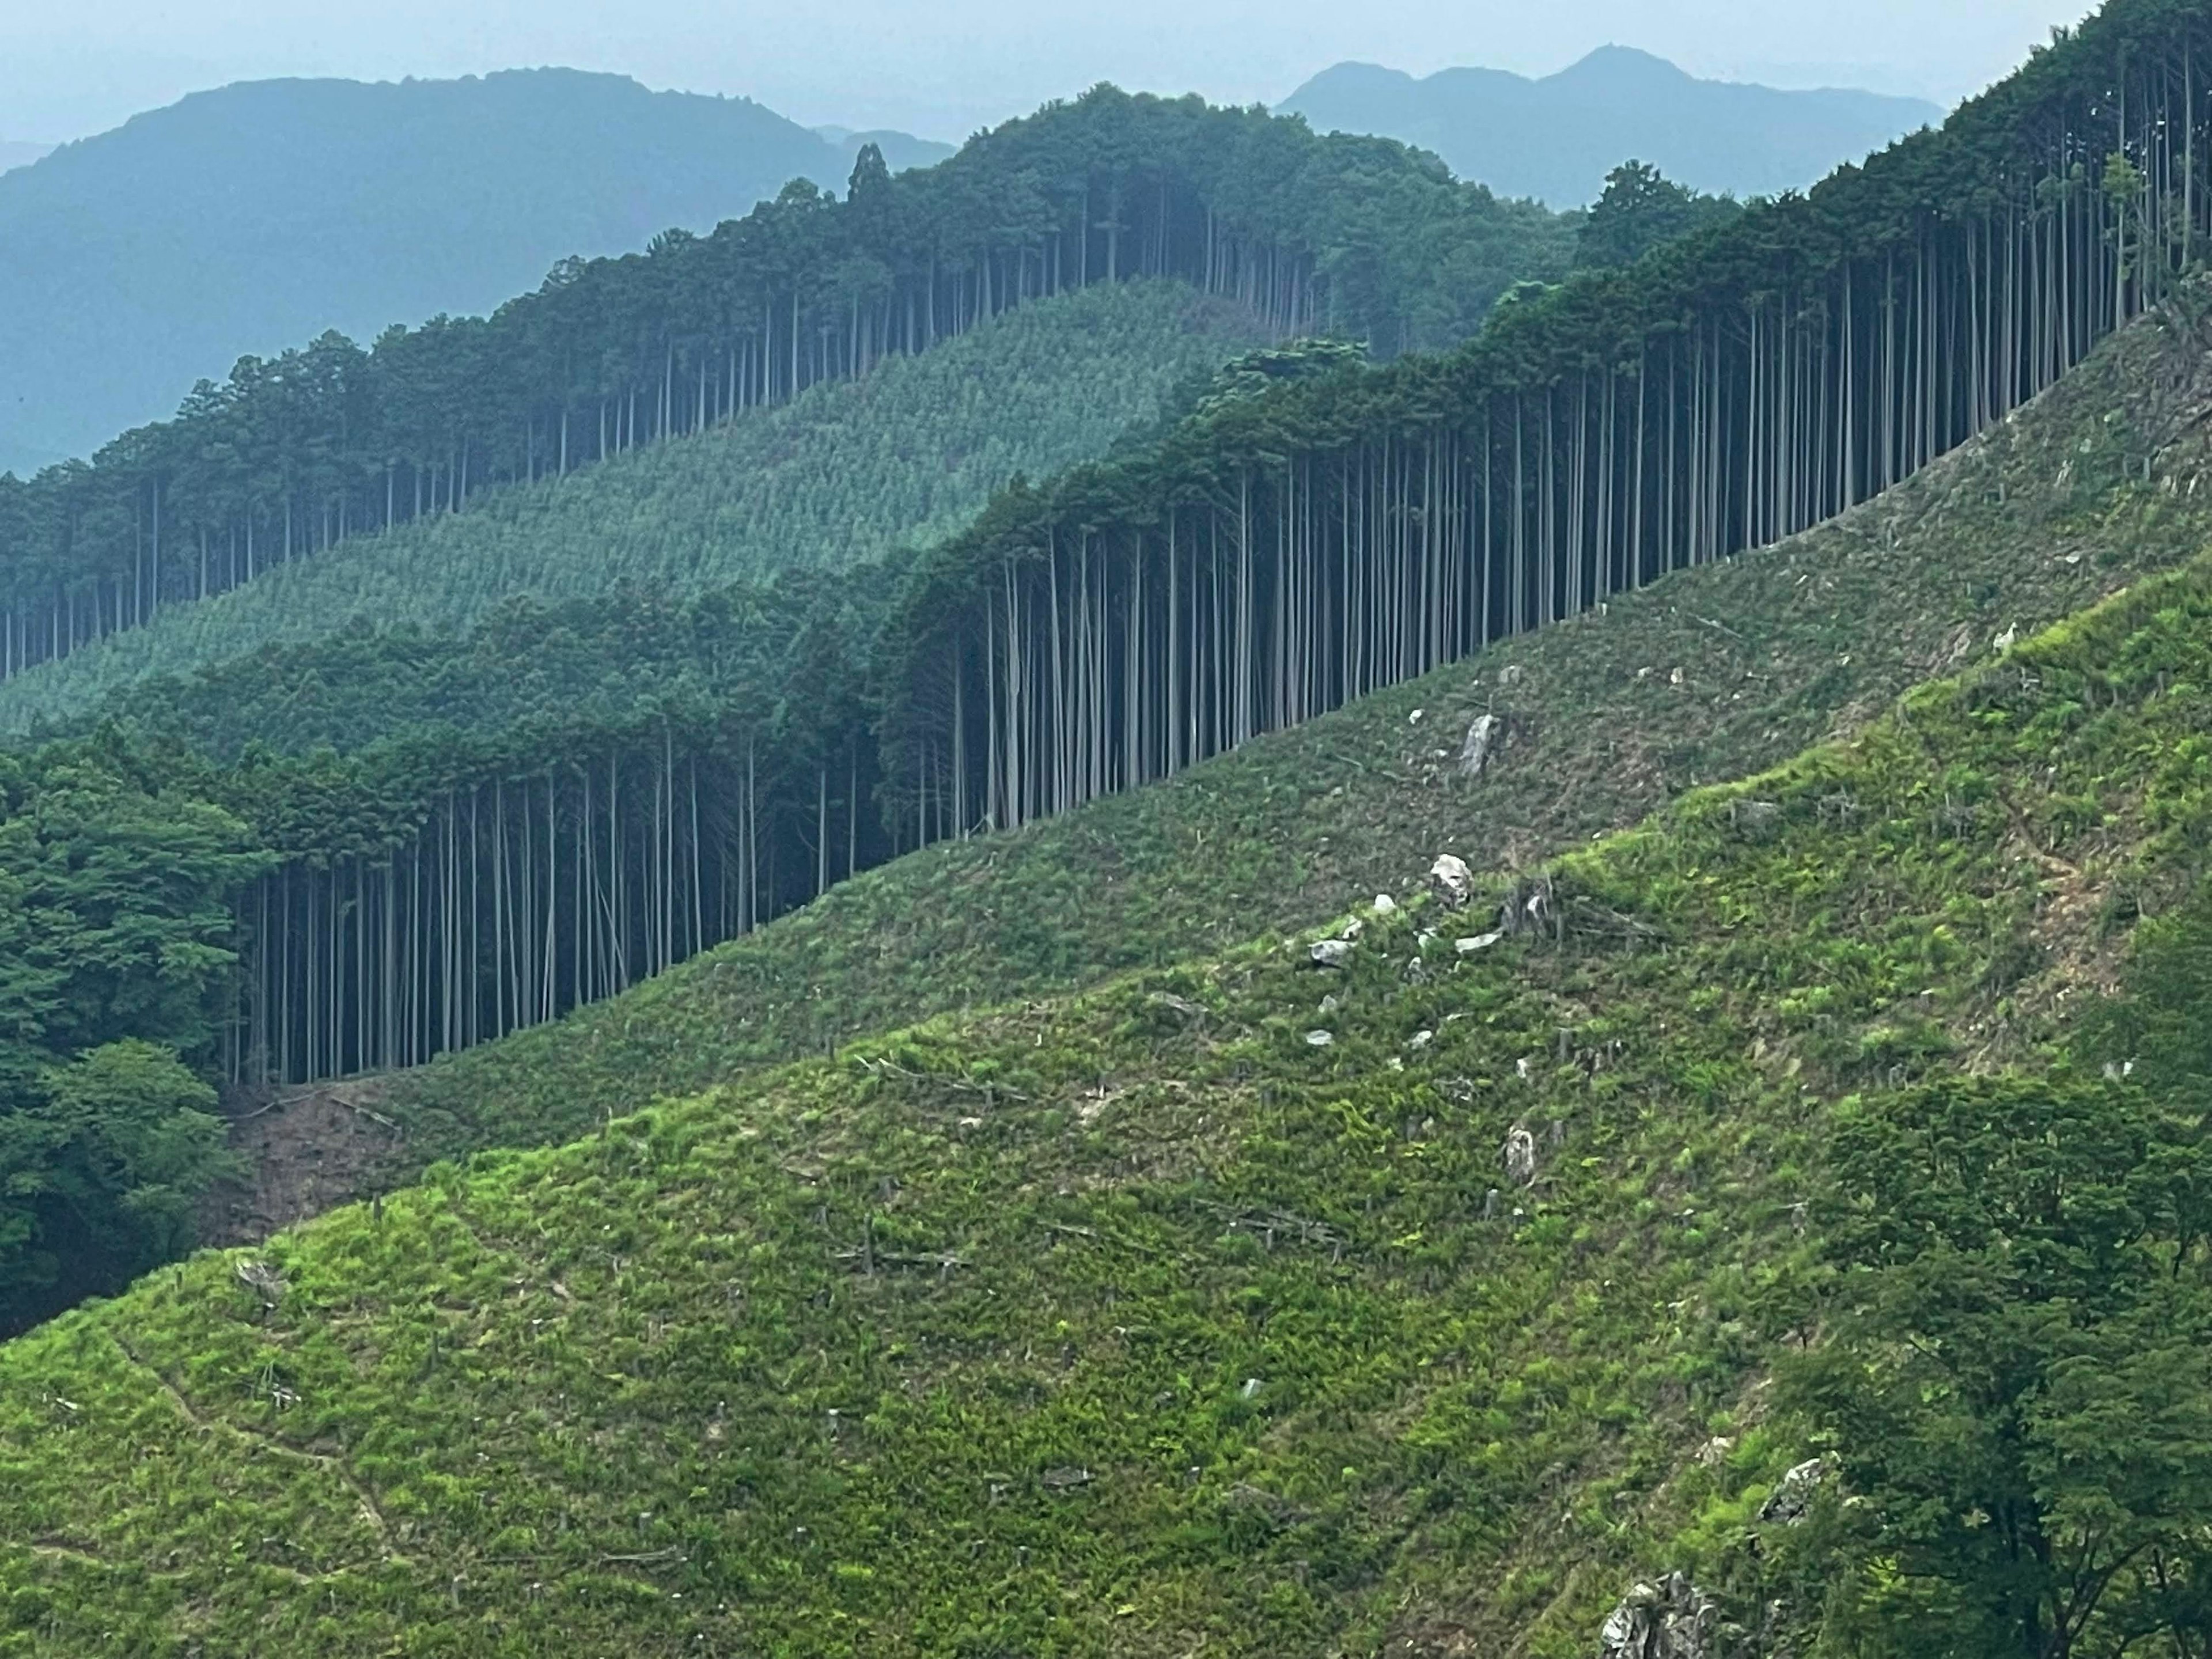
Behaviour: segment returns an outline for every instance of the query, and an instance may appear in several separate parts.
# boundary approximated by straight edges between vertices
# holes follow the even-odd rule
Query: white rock
[[[1475,954],[1492,948],[1502,941],[1504,936],[1503,933],[1493,932],[1479,936],[1461,939],[1456,941],[1456,951],[1462,957]]]
[[[1410,1046],[1416,1050],[1424,1049],[1434,1041],[1434,1033],[1431,1030],[1424,1030],[1416,1032],[1411,1040]]]
[[[1411,714],[1408,724],[1417,726],[1422,722],[1425,715],[1425,709],[1415,709]]]
[[[1827,1480],[1828,1469],[1825,1458],[1814,1457],[1790,1468],[1757,1513],[1759,1522],[1793,1524],[1802,1521],[1811,1507],[1815,1495]]]
[[[1398,908],[1395,900],[1389,894],[1377,894],[1373,905],[1373,911],[1379,915],[1389,915],[1394,914]]]
[[[1312,944],[1309,949],[1310,959],[1317,966],[1326,969],[1341,969],[1352,954],[1352,946],[1349,942],[1340,939],[1324,939]]]
[[[1486,713],[1477,718],[1469,726],[1460,756],[1460,769],[1465,777],[1479,780],[1485,773],[1491,761],[1493,748],[1503,729],[1503,721],[1494,714]]]
[[[1317,1048],[1330,1047],[1334,1042],[1333,1034],[1322,1029],[1307,1032],[1305,1041],[1310,1046]]]
[[[1456,855],[1446,854],[1437,857],[1432,865],[1430,878],[1446,902],[1455,908],[1463,906],[1471,896],[1473,884],[1472,872],[1466,862]]]

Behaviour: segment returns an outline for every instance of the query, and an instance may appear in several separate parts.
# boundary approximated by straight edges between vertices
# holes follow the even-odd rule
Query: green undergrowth
[[[1799,1447],[1760,1404],[1766,1358],[1791,1333],[1810,1139],[1837,1097],[1972,1068],[2038,1067],[2112,978],[2135,918],[2175,906],[2212,847],[2212,561],[2200,561],[1911,696],[1857,733],[1528,872],[1455,915],[1429,897],[1364,916],[1342,970],[1314,968],[1303,941],[1267,940],[1070,995],[939,1020],[606,1123],[570,1146],[438,1164],[420,1186],[325,1216],[249,1253],[207,1254],[0,1349],[0,1651],[31,1654],[1003,1655],[1584,1654],[1628,1576],[1714,1529],[1742,1529]],[[1526,930],[1479,949],[1504,896]],[[1536,1161],[1525,1188],[1505,1169],[1520,1133]]]
[[[2188,413],[2201,402],[2212,334],[2179,308],[2136,327],[2016,419],[1837,524],[1743,559],[1682,573],[1572,623],[1506,642],[1477,658],[1150,788],[1012,835],[938,848],[836,888],[810,908],[611,1002],[380,1085],[380,1108],[408,1129],[398,1169],[479,1146],[557,1141],[654,1095],[680,1095],[926,1016],[1068,989],[1119,972],[1198,957],[1411,885],[1445,849],[1492,869],[1516,869],[1631,823],[1692,785],[1746,775],[1875,715],[1910,685],[1990,656],[1998,636],[2048,623],[2194,552],[2212,537],[2212,458]],[[1470,721],[1486,712],[1504,718],[1507,735],[1484,777],[1468,781],[1455,763]]]
[[[461,632],[520,595],[550,604],[599,598],[623,586],[674,599],[786,569],[837,570],[953,533],[1016,475],[1042,476],[1103,453],[1126,429],[1155,417],[1171,394],[1262,340],[1261,325],[1240,307],[1164,279],[1097,287],[1025,306],[916,357],[888,357],[866,379],[829,385],[702,434],[646,447],[562,477],[497,492],[459,514],[439,516],[283,565],[228,594],[173,606],[152,621],[0,685],[0,732],[80,719],[148,678],[189,674],[273,645],[315,641],[350,628]]]

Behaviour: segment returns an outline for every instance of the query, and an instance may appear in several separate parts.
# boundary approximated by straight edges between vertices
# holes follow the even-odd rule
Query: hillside
[[[562,1024],[360,1086],[405,1139],[337,1114],[343,1157],[324,1164],[327,1105],[316,1090],[257,1132],[271,1164],[239,1220],[265,1228],[359,1181],[388,1182],[439,1156],[562,1139],[643,1097],[685,1095],[915,1018],[1062,992],[1119,972],[1199,958],[1405,886],[1432,850],[1450,846],[1484,872],[1515,872],[1637,821],[1686,788],[1758,772],[1836,732],[1854,732],[1915,683],[1982,658],[2001,634],[2038,627],[2191,556],[2212,539],[2212,446],[2191,416],[2212,393],[2212,316],[2179,305],[2136,325],[2032,406],[1899,489],[1828,526],[1729,563],[1684,571],[1572,623],[1532,634],[1149,788],[1007,835],[936,847],[840,885],[805,909]],[[1460,769],[1467,734],[1484,714],[1503,723],[1498,751],[1479,781]]]
[[[1632,158],[1656,165],[1669,177],[1699,191],[1748,198],[1807,188],[1842,164],[1854,162],[1917,128],[1940,123],[1944,112],[1924,102],[1850,90],[1790,91],[1698,79],[1647,53],[1618,46],[1604,48],[1553,76],[1534,79],[1491,69],[1451,68],[1421,78],[1371,64],[1341,64],[1315,76],[1278,106],[1310,121],[1316,129],[1393,137],[1437,154],[1458,174],[1511,198],[1534,198],[1564,210],[1596,201],[1610,170]]]
[[[208,1063],[234,1083],[301,1082],[416,1065],[613,994],[919,846],[1019,828],[1167,778],[1522,633],[1604,611],[1653,582],[1777,543],[1852,509],[2012,417],[2134,316],[2175,302],[2205,192],[2139,191],[2201,153],[2177,138],[2195,94],[2155,68],[2194,43],[2156,4],[2117,4],[1947,122],[1800,196],[1755,205],[1619,269],[1579,270],[1555,288],[1517,287],[1476,337],[1449,354],[1278,375],[1264,354],[1239,374],[1254,382],[1098,462],[1003,491],[959,534],[857,580],[720,592],[684,609],[505,614],[456,650],[401,636],[374,660],[350,638],[327,660],[270,659],[303,694],[268,717],[282,750],[241,748],[236,767],[208,763],[184,724],[150,723],[130,765],[221,805],[275,863],[235,903],[244,981]],[[410,375],[426,359],[449,374],[481,346],[517,373],[508,460],[543,460],[556,432],[623,453],[630,435],[726,423],[755,357],[802,385],[805,282],[769,257],[801,229],[818,252],[899,247],[902,215],[985,201],[994,179],[1069,140],[1114,140],[1113,189],[1152,144],[1176,182],[1144,207],[1141,270],[1166,269],[1253,306],[1239,271],[1273,270],[1256,309],[1271,331],[1350,306],[1371,319],[1462,284],[1456,264],[1402,284],[1224,222],[1214,206],[1254,187],[1249,146],[1280,146],[1317,184],[1312,204],[1265,204],[1261,222],[1356,228],[1374,206],[1349,180],[1379,167],[1425,213],[1377,232],[1384,270],[1432,233],[1500,258],[1495,204],[1388,143],[1315,139],[1299,125],[1101,91],[980,139],[939,170],[860,179],[842,204],[794,196],[713,238],[587,272],[470,334],[418,334],[339,369],[425,434],[442,418]],[[15,504],[76,568],[105,542],[127,556],[112,584],[16,635],[26,648],[125,626],[203,510],[234,514],[241,498],[187,465],[193,446],[279,415],[324,348],[130,447],[87,478],[43,478]],[[1116,248],[1136,225],[1054,216],[1084,202],[1069,182],[1030,252],[987,257],[956,284],[917,262],[875,318],[849,307],[823,316],[817,362],[858,371],[879,337],[922,348],[951,286],[957,336],[997,310],[1016,270],[1129,278]],[[767,321],[795,308],[776,338],[684,357],[672,321],[643,385],[581,404],[532,378],[562,361],[550,341],[614,337],[598,303],[694,276],[745,281]],[[342,455],[365,427],[343,421],[295,445],[342,543],[362,474]],[[445,465],[382,464],[384,518],[411,477],[418,518],[467,503],[471,440]],[[452,718],[394,678],[421,667],[424,693],[491,684],[496,725]],[[350,744],[395,685],[389,707],[426,717],[342,756],[298,753],[323,729]],[[483,648],[536,628],[558,647],[507,684]],[[226,692],[214,678],[177,699],[179,715]],[[610,665],[633,626],[659,644]],[[684,642],[671,679],[651,683],[672,640]],[[2106,255],[2154,245],[2166,260]]]
[[[827,382],[864,379],[887,358],[917,356],[1040,299],[1144,277],[1173,277],[1246,310],[1274,340],[1325,332],[1392,353],[1467,339],[1514,285],[1563,274],[1577,252],[1571,220],[1459,185],[1436,161],[1383,140],[1316,137],[1298,123],[1103,87],[978,136],[941,165],[894,175],[876,146],[862,145],[842,198],[802,179],[705,236],[672,228],[621,258],[564,258],[541,284],[490,313],[386,328],[366,348],[335,331],[196,383],[174,418],[116,435],[85,462],[46,467],[26,481],[0,471],[0,678],[349,540],[467,508],[489,494],[750,416]]]
[[[334,329],[366,340],[395,321],[481,312],[536,285],[558,260],[634,251],[671,226],[706,233],[800,177],[842,188],[853,166],[849,151],[748,100],[650,91],[621,76],[542,69],[446,82],[271,81],[198,94],[7,173],[0,184],[0,243],[20,252],[0,268],[0,361],[9,364],[9,397],[0,409],[0,471],[30,471],[174,410],[200,378],[222,375],[233,362]]]
[[[424,1187],[324,1218],[247,1255],[205,1255],[0,1350],[0,1459],[13,1499],[0,1523],[15,1650],[510,1653],[1364,1652],[1582,1654],[1632,1578],[1668,1565],[1717,1568],[1806,1443],[1762,1398],[1765,1370],[1814,1316],[1804,1207],[1840,1097],[1998,1066],[2043,1069],[2112,976],[2129,920],[2172,907],[2199,874],[2212,817],[2201,754],[2212,714],[2212,567],[2200,562],[1910,698],[1894,714],[1747,783],[1695,793],[1643,828],[1524,873],[1510,900],[1521,932],[1471,953],[1451,941],[1498,915],[1492,887],[1462,917],[1432,897],[1364,917],[1334,972],[1279,944],[869,1042],[729,1090],[617,1118],[571,1147],[439,1167]],[[1772,1624],[1755,1576],[1729,1615]]]
[[[226,594],[163,611],[149,622],[0,684],[0,732],[83,717],[107,698],[149,678],[209,672],[270,645],[316,641],[364,626],[457,634],[518,596],[548,604],[601,599],[626,586],[668,601],[783,570],[841,570],[953,532],[1017,475],[1044,476],[1102,454],[1127,429],[1155,417],[1173,392],[1265,337],[1249,312],[1177,283],[1140,282],[1096,288],[1026,306],[923,355],[886,358],[866,378],[811,387],[793,402],[669,443],[617,454],[601,465],[498,493],[464,513],[424,519],[269,571]]]
[[[0,173],[27,166],[47,154],[53,147],[46,144],[23,141],[0,140]]]

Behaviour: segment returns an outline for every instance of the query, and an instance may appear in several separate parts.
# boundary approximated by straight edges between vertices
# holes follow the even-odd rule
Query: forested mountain
[[[1043,476],[1092,458],[1265,332],[1246,309],[1178,284],[1145,281],[1089,289],[1032,303],[917,356],[888,357],[863,379],[814,386],[793,401],[669,443],[614,453],[605,464],[492,494],[463,514],[431,514],[317,557],[296,559],[241,582],[243,543],[212,544],[205,572],[188,544],[182,577],[220,597],[166,607],[140,628],[124,630],[0,686],[0,728],[20,734],[34,722],[76,720],[146,678],[217,672],[227,684],[276,673],[289,712],[279,716],[261,697],[219,694],[226,724],[266,718],[268,740],[283,744],[297,714],[317,705],[289,669],[246,658],[268,646],[314,641],[351,629],[413,629],[447,637],[465,631],[508,600],[601,602],[627,588],[664,607],[720,586],[786,570],[839,569],[952,534],[1015,476]],[[376,697],[341,701],[352,729],[372,733],[410,722]],[[648,660],[662,673],[680,669],[655,649],[613,670],[613,679],[630,685]],[[117,706],[157,704],[167,695],[158,689]]]
[[[834,189],[849,174],[854,153],[748,100],[653,92],[620,76],[544,69],[447,82],[270,81],[203,92],[0,178],[0,470],[27,473],[174,410],[198,380],[332,329],[367,340],[393,322],[484,311],[536,283],[560,259],[630,252],[671,227],[706,233],[801,176]],[[935,157],[937,148],[894,141],[894,165]]]
[[[659,440],[730,422],[827,380],[857,378],[1042,297],[1147,276],[1176,277],[1243,307],[1273,335],[1323,331],[1364,338],[1382,354],[1465,338],[1513,283],[1559,274],[1574,258],[1574,225],[1529,204],[1504,203],[1388,141],[1316,138],[1294,122],[1103,88],[978,137],[941,166],[894,177],[878,150],[864,146],[842,201],[802,180],[706,237],[666,231],[641,256],[563,263],[540,289],[479,318],[387,330],[368,351],[336,334],[197,386],[175,420],[124,434],[84,464],[47,468],[26,483],[0,473],[0,675],[54,659],[156,615],[165,604],[243,579],[355,536],[467,507],[487,489],[569,471]]]
[[[1455,847],[1480,874],[1504,878],[1639,820],[1698,782],[1750,775],[1867,720],[1920,682],[2186,562],[2212,542],[2212,438],[2191,414],[2212,392],[2212,292],[2199,288],[2114,341],[2028,408],[1873,503],[1744,559],[1684,569],[1564,625],[1510,637],[1477,656],[1143,789],[1003,836],[946,842],[842,884],[789,916],[573,1018],[371,1084],[380,1109],[405,1129],[380,1177],[411,1178],[428,1159],[490,1146],[556,1144],[642,1094],[676,1097],[915,1019],[1062,993],[1121,973],[1217,954],[1398,888],[1431,848]],[[241,673],[150,692],[188,721],[164,740],[204,746],[226,728],[225,700],[252,701]],[[336,661],[301,658],[272,666],[270,678],[332,673]],[[1470,776],[1465,744],[1490,719],[1491,755]]]
[[[284,862],[240,907],[250,983],[224,1061],[240,1078],[307,1079],[412,1061],[559,1014],[806,900],[853,871],[928,842],[1010,829],[1163,777],[1517,632],[1583,613],[1663,574],[1768,544],[1873,496],[2016,409],[2173,284],[2212,204],[2197,178],[2194,16],[2144,1],[2115,6],[1949,122],[1802,197],[1754,208],[1620,270],[1583,270],[1552,291],[1521,293],[1457,352],[1328,369],[1201,405],[1156,442],[999,498],[969,530],[879,580],[880,611],[825,589],[818,629],[788,624],[660,698],[554,706],[507,731],[409,731],[341,763],[257,758],[219,792]],[[1401,149],[1335,149],[1287,125],[1104,94],[988,141],[1121,131],[1131,121],[1289,145],[1331,179],[1331,157],[1399,165]],[[1341,260],[1261,292],[1264,319],[1345,301]],[[663,356],[659,405],[711,409],[720,354],[703,357],[690,397]],[[793,603],[789,587],[720,594],[705,626]],[[1355,290],[1393,317],[1439,277]],[[959,162],[907,178],[932,191],[963,176]],[[1407,184],[1458,201],[1448,179],[1412,173]],[[1322,194],[1317,212],[1346,212],[1366,198]],[[1419,228],[1399,220],[1381,246],[1405,248]],[[848,313],[847,346],[869,337]]]
[[[1342,64],[1321,73],[1282,101],[1281,111],[1303,116],[1318,131],[1373,134],[1395,138],[1439,155],[1455,173],[1510,198],[1531,197],[1565,210],[1595,201],[1609,171],[1627,158],[1641,159],[1699,192],[1751,197],[1807,188],[1841,164],[1853,163],[1908,132],[1942,121],[1943,112],[1927,102],[1848,90],[1789,91],[1694,78],[1657,57],[1611,46],[1550,76],[1534,79],[1492,69],[1454,68],[1421,77],[1370,64]]]
[[[134,683],[97,724],[0,760],[0,1322],[18,1329],[171,1256],[225,1177],[210,1085],[337,1173],[246,1202],[276,1221],[378,1193],[0,1345],[0,1642],[29,1655],[416,1653],[2026,1656],[2192,1659],[2212,1569],[2212,21],[2201,0],[2118,0],[1948,121],[1802,197],[1716,210],[1633,169],[1614,173],[1626,270],[1572,246],[1590,227],[1518,220],[1402,150],[1104,90],[842,203],[814,202],[802,251],[833,271],[858,248],[908,249],[866,307],[765,261],[796,195],[726,234],[726,266],[687,242],[440,337],[492,343],[423,396],[373,356],[363,401],[380,411],[456,407],[502,374],[550,362],[530,319],[633,333],[619,374],[585,386],[517,373],[497,418],[408,459],[345,418],[283,423],[289,370],[6,503],[66,585],[89,571],[94,623],[150,617],[177,581],[179,525],[335,530],[284,547],[287,581],[559,496],[610,526],[712,447],[935,371],[1056,309],[1237,307],[1272,343],[1200,377],[1109,453],[1015,482],[954,535],[359,628]],[[939,243],[866,240],[871,204],[937,228],[1007,177],[1057,178],[1059,218],[949,267]],[[763,316],[688,354],[641,272]],[[1500,226],[1544,227],[1551,281],[1471,307],[1503,262]],[[207,435],[276,431],[255,471]]]

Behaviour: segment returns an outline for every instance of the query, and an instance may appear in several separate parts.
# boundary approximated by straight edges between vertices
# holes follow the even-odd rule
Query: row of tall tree
[[[1146,781],[1679,568],[1766,544],[1873,496],[2033,397],[2177,282],[2212,230],[2202,85],[2212,9],[2179,0],[2119,0],[1948,123],[1799,198],[1754,207],[1615,270],[1514,295],[1480,336],[1455,352],[1361,368],[1325,351],[1263,354],[1161,438],[1048,483],[1006,490],[965,535],[861,580],[723,598],[728,624],[657,624],[713,672],[639,681],[611,703],[590,695],[620,644],[584,649],[538,708],[510,712],[488,684],[481,727],[425,720],[349,756],[248,753],[205,781],[282,860],[238,905],[245,979],[227,1052],[238,1076],[299,1079],[416,1060],[557,1013],[808,898],[847,872],[935,840],[1012,827]]]
[[[392,328],[366,349],[336,334],[198,385],[173,420],[122,434],[92,459],[0,482],[0,678],[356,535],[468,507],[483,492],[736,419],[823,381],[864,374],[887,354],[914,354],[1033,299],[1140,276],[1176,276],[1241,301],[1279,336],[1325,331],[1368,338],[1387,352],[1463,338],[1513,280],[1563,270],[1572,256],[1572,222],[1454,181],[1437,163],[1388,141],[1312,135],[1301,123],[1103,88],[980,136],[939,167],[893,176],[873,146],[863,150],[842,201],[802,180],[706,237],[667,231],[643,255],[561,264],[541,289],[481,318]]]
[[[1044,490],[1011,498],[920,566],[884,641],[884,773],[915,822],[954,833],[1022,823],[1149,780],[1677,569],[1771,544],[1875,496],[2038,395],[2111,332],[2166,295],[2212,236],[2204,68],[2212,10],[2180,0],[2119,0],[1950,121],[1799,196],[1756,206],[1617,270],[1580,272],[1553,291],[1512,296],[1474,342],[1443,358],[1410,358],[1347,382],[1308,381],[1185,427],[1147,453],[1073,471]]]

